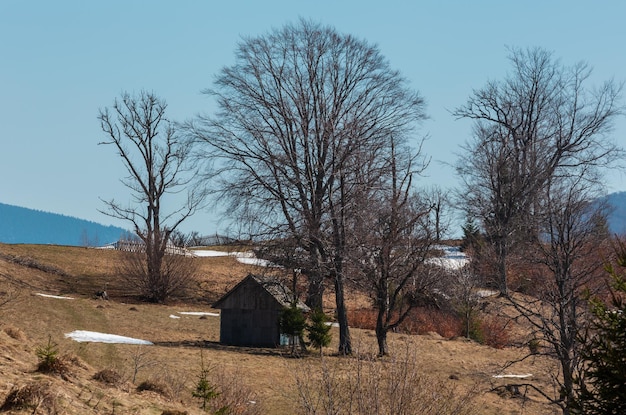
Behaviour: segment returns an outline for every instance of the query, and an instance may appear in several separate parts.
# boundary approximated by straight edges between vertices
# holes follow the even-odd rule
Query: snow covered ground
[[[73,297],[69,297],[53,295],[40,293],[36,293],[35,295],[47,298],[60,299],[67,300],[71,300],[75,299]]]
[[[194,250],[196,249],[190,251],[196,256],[199,257],[210,257],[227,256],[231,256],[235,257],[237,261],[244,264],[262,266],[267,267],[278,266],[266,260],[257,258],[252,252],[228,252],[212,250]]]
[[[209,312],[177,312],[177,314],[185,315],[198,316],[210,316],[219,317],[220,315],[219,313]]]
[[[453,247],[441,245],[433,247],[444,252],[444,256],[441,257],[431,258],[426,261],[430,263],[441,266],[447,269],[454,270],[459,269],[466,265],[469,261],[466,255],[462,251],[461,253],[460,247]]]
[[[219,313],[209,312],[177,312],[177,314],[191,316],[206,316],[219,317],[220,315]],[[179,319],[182,317],[180,316],[175,314],[171,314],[169,317],[173,319]]]
[[[116,343],[145,345],[153,345],[153,343],[149,341],[123,336],[83,330],[75,330],[70,333],[66,333],[64,337],[71,338],[75,341],[80,342]]]
[[[202,249],[195,249],[190,251],[197,257],[207,257],[230,256],[235,257],[238,262],[246,264],[268,267],[278,266],[266,260],[258,258],[251,252],[230,252]],[[432,258],[428,260],[431,263],[436,264],[449,269],[460,269],[469,262],[467,256],[462,252],[461,252],[459,247],[443,246],[436,246],[435,248],[444,251],[444,257]]]

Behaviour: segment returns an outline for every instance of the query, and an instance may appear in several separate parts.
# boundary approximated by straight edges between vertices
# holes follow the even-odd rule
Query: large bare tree
[[[515,318],[521,318],[529,324],[536,342],[541,345],[535,352],[554,358],[558,364],[558,371],[552,376],[559,392],[555,395],[550,395],[549,391],[543,391],[545,397],[560,407],[564,415],[571,414],[583,380],[580,376],[582,347],[580,340],[589,323],[587,297],[598,293],[604,286],[604,262],[609,251],[609,233],[606,224],[606,207],[598,203],[599,187],[585,180],[583,176],[561,178],[551,184],[548,194],[542,201],[542,216],[539,222],[540,241],[527,250],[527,256],[541,276],[534,282],[541,287],[536,298],[511,296],[510,301],[519,314]]]
[[[503,81],[491,81],[484,87],[473,92],[466,104],[454,111],[455,116],[474,120],[474,138],[466,143],[457,163],[457,170],[463,181],[462,200],[470,215],[480,220],[484,231],[496,254],[498,274],[497,283],[502,294],[508,294],[507,258],[518,242],[537,238],[536,220],[540,203],[538,199],[546,195],[546,190],[554,177],[566,175],[577,175],[585,169],[588,179],[592,169],[610,164],[620,156],[619,150],[609,136],[614,120],[623,110],[620,104],[621,86],[610,80],[595,89],[586,87],[592,70],[584,63],[564,67],[550,52],[539,48],[511,50],[512,71]]]
[[[391,136],[404,137],[424,115],[424,102],[420,95],[409,88],[405,79],[393,70],[377,48],[364,41],[309,21],[301,20],[296,24],[288,25],[262,36],[245,38],[237,47],[235,64],[221,69],[213,88],[205,91],[217,99],[219,112],[215,118],[201,117],[192,127],[195,135],[207,144],[207,157],[220,159],[213,165],[222,175],[219,190],[234,216],[248,221],[253,238],[290,240],[306,254],[299,266],[309,279],[308,304],[314,308],[321,307],[325,276],[334,281],[340,332],[340,352],[351,352],[343,289],[347,215],[354,206],[353,193],[365,184],[354,181],[356,169],[384,170]]]
[[[125,93],[112,106],[99,111],[98,119],[107,138],[102,144],[113,145],[128,174],[121,182],[132,192],[133,201],[128,204],[123,204],[112,199],[105,202],[107,209],[103,213],[130,223],[143,246],[139,253],[145,257],[140,267],[135,260],[131,268],[137,270],[132,277],[138,279],[136,286],[141,287],[141,294],[150,301],[161,302],[182,288],[181,283],[188,280],[189,275],[177,275],[173,273],[169,261],[165,261],[170,236],[177,227],[200,207],[204,199],[204,193],[201,188],[191,186],[191,145],[178,134],[172,122],[165,117],[166,103],[152,93],[143,91],[135,96]],[[177,208],[171,209],[172,204],[166,196],[187,191],[187,196]],[[177,265],[174,269],[182,269]]]
[[[375,177],[376,185],[369,188],[360,204],[361,209],[353,214],[351,222],[352,237],[348,245],[349,266],[354,270],[352,276],[360,287],[370,294],[377,312],[376,327],[376,334],[380,356],[389,354],[387,339],[387,332],[396,328],[408,317],[410,312],[419,302],[432,281],[427,281],[425,269],[426,258],[434,242],[437,228],[436,208],[431,202],[430,198],[419,198],[413,181],[426,166],[422,161],[411,156],[411,150],[404,148],[396,149],[392,139],[392,152],[390,160],[390,174]]]

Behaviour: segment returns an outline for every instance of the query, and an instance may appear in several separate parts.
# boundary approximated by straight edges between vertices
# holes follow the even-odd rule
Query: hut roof
[[[290,307],[293,299],[293,292],[275,277],[264,276],[249,274],[241,281],[239,283],[213,304],[213,308],[219,309],[223,308],[223,303],[232,295],[238,291],[241,286],[251,281],[261,287],[274,298],[279,305],[283,307]],[[303,311],[309,311],[309,307],[299,300],[296,306]]]

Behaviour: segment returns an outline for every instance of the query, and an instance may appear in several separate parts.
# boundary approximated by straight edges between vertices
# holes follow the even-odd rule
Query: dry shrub
[[[376,325],[376,311],[373,309],[359,309],[357,310],[348,310],[348,320],[351,327],[363,329],[374,330]]]
[[[400,359],[389,359],[381,360],[359,357],[344,359],[322,359],[318,361],[311,361],[309,368],[294,371],[296,388],[298,395],[298,413],[306,415],[329,414],[345,415],[352,414],[362,415],[389,414],[460,415],[479,414],[474,398],[474,392],[462,392],[451,381],[437,381],[419,373],[415,360],[407,350],[405,356]]]
[[[27,410],[32,410],[31,414],[56,414],[58,411],[56,403],[56,395],[53,393],[52,386],[49,382],[38,381],[34,381],[19,387],[14,387],[9,393],[0,409],[0,411]]]
[[[123,383],[123,379],[121,374],[116,371],[112,369],[104,369],[94,374],[93,379],[102,383],[112,386],[118,386]]]
[[[262,406],[258,401],[256,396],[248,385],[243,380],[246,374],[240,373],[238,369],[229,370],[221,366],[210,367],[208,373],[210,377],[209,381],[215,388],[217,395],[207,402],[207,410],[211,413],[221,413],[225,410],[224,414],[241,415],[260,415],[265,413]]]
[[[542,266],[535,263],[529,263],[524,258],[520,258],[516,261],[511,261],[512,264],[507,268],[508,276],[508,283],[511,291],[518,292],[527,295],[535,296],[536,297],[543,293],[546,287],[546,276],[547,270]]]
[[[186,374],[175,373],[171,370],[164,370],[156,376],[160,378],[164,384],[165,383],[173,398],[182,399],[187,396],[188,390],[187,386],[187,382],[188,378]]]
[[[154,392],[162,396],[167,399],[172,399],[172,392],[169,386],[165,382],[155,379],[149,379],[140,383],[137,387],[137,392],[147,391]]]
[[[496,316],[486,316],[480,321],[481,343],[497,349],[503,349],[511,344],[511,330],[509,327],[510,320]]]
[[[462,324],[460,319],[452,313],[430,308],[416,308],[413,312],[411,317],[405,324],[411,327],[410,334],[422,334],[432,332],[437,333],[443,337],[450,338],[460,336],[462,332]]]
[[[450,338],[462,335],[462,324],[459,318],[449,312],[433,308],[419,307],[412,310],[410,314],[396,330],[398,332],[408,334],[423,334],[431,332],[437,333],[443,337]],[[348,320],[351,326],[363,329],[374,330],[376,326],[376,310],[372,309],[360,309],[358,310],[348,311]]]
[[[26,337],[22,330],[14,326],[10,325],[7,326],[2,330],[9,336],[14,339],[20,341],[22,341],[26,340]]]
[[[167,254],[163,256],[160,270],[156,273],[148,272],[147,255],[143,252],[125,252],[118,267],[118,272],[125,277],[129,289],[134,290],[137,295],[151,302],[161,303],[173,298],[181,298],[187,295],[189,289],[194,285],[199,269],[199,263],[193,259],[184,255],[172,254]]]
[[[72,374],[72,370],[73,360],[70,356],[66,355],[62,355],[52,360],[44,360],[40,361],[37,367],[37,371],[43,373],[57,375],[64,379],[69,378]]]

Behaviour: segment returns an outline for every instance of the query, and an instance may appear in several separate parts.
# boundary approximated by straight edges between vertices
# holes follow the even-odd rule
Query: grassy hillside
[[[377,372],[379,379],[394,378],[394,368],[404,367],[400,362],[410,362],[411,376],[404,374],[414,388],[414,396],[463,401],[468,413],[487,414],[543,414],[553,412],[536,393],[528,391],[527,399],[493,392],[494,387],[505,384],[508,379],[494,378],[510,362],[526,354],[526,349],[514,347],[495,349],[462,339],[446,339],[436,334],[412,335],[390,334],[391,349],[395,357],[382,360],[374,357],[376,349],[374,333],[370,330],[352,329],[358,358],[335,356],[336,341],[326,350],[324,360],[313,353],[300,359],[288,358],[286,350],[227,347],[219,344],[219,317],[179,314],[185,311],[218,312],[209,305],[251,271],[262,271],[239,263],[232,257],[197,258],[200,270],[198,283],[187,297],[176,302],[163,305],[140,303],[126,291],[124,281],[115,271],[120,255],[117,251],[42,245],[0,245],[0,292],[13,299],[0,308],[0,405],[17,389],[34,395],[41,408],[13,409],[11,413],[108,414],[200,414],[199,401],[191,396],[204,363],[212,383],[220,386],[221,399],[243,402],[240,413],[283,414],[305,413],[298,407],[299,395],[318,386],[313,382],[321,377],[339,382]],[[152,341],[153,346],[94,343],[78,343],[64,336],[74,330],[87,330],[127,336]],[[64,375],[50,375],[36,371],[38,359],[36,352],[49,342],[57,344],[60,355],[66,355],[67,369]],[[532,374],[532,383],[542,386],[549,385],[552,362],[540,359],[530,359],[504,372]],[[92,295],[106,283],[111,300],[98,300]],[[43,298],[39,293],[70,297],[74,299]],[[103,373],[116,374],[115,380],[107,383]],[[151,386],[147,392],[137,390],[141,384]],[[352,295],[351,304],[355,304],[359,296]]]

